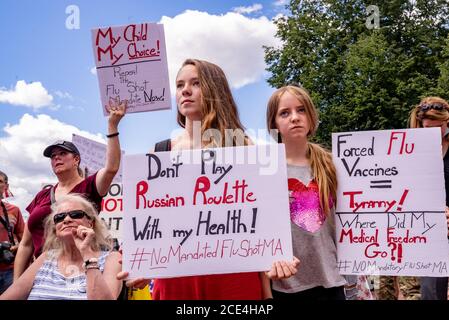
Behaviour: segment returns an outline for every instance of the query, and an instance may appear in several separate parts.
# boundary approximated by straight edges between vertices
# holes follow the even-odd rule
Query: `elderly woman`
[[[0,298],[4,299],[55,300],[107,300],[116,299],[120,293],[121,287],[121,282],[115,278],[121,268],[119,263],[120,255],[117,251],[111,251],[112,243],[105,225],[98,217],[98,213],[92,204],[80,195],[71,194],[63,196],[51,206],[52,212],[45,222],[45,239],[44,251],[26,271]]]
[[[43,222],[50,213],[50,206],[61,197],[70,193],[79,193],[85,195],[85,197],[95,204],[99,211],[102,199],[107,193],[111,183],[120,166],[120,159],[121,155],[118,134],[118,125],[125,112],[126,105],[126,101],[119,103],[112,100],[109,106],[107,155],[105,167],[101,169],[96,173],[88,177],[83,177],[82,172],[79,167],[81,160],[80,153],[74,144],[68,141],[58,141],[49,146],[44,150],[43,155],[51,159],[51,167],[58,180],[57,184],[53,187],[44,189],[40,191],[26,208],[30,215],[24,230],[23,238],[19,246],[14,265],[14,279],[16,279],[25,271],[33,257],[37,258],[42,252],[44,229]]]

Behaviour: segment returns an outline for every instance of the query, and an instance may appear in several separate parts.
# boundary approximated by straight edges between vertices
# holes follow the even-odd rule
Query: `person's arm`
[[[96,177],[96,185],[99,195],[102,196],[106,195],[109,189],[110,185],[120,166],[121,152],[119,140],[119,136],[117,135],[107,138],[107,147],[105,167],[99,170]],[[120,103],[110,102],[109,106],[108,131],[108,135],[118,133],[118,125],[125,113],[127,103],[126,99]]]
[[[16,280],[13,283],[1,296],[0,294],[0,300],[26,300],[28,297],[33,285],[35,277],[39,269],[42,265],[46,258],[47,253],[42,253],[39,258],[35,260],[31,266]]]
[[[19,244],[14,263],[14,281],[16,281],[25,271],[28,267],[31,261],[33,254],[34,248],[31,234],[28,229],[27,225],[25,223],[24,229],[23,236]]]
[[[111,252],[106,259],[105,265],[103,273],[98,269],[86,269],[86,277],[87,299],[90,300],[116,300],[120,293],[122,286],[122,282],[116,279],[116,274],[121,271],[121,267],[119,263],[120,255],[118,252]]]
[[[270,280],[264,272],[259,272],[260,282],[261,280],[262,292],[262,298],[263,300],[267,299],[271,299],[273,298],[271,288]]]
[[[129,273],[126,271],[122,271],[116,274],[116,278],[121,281],[126,281],[125,283],[126,287],[131,288],[143,289],[146,286],[150,284],[151,280],[151,279],[140,278],[132,279],[128,279]]]
[[[121,257],[118,252],[111,252],[106,259],[104,271],[101,272],[98,265],[89,266],[87,266],[85,271],[86,275],[86,280],[87,300],[115,300],[121,292],[121,282],[116,279],[116,274],[122,269],[119,261]],[[72,230],[73,239],[77,248],[79,251],[84,262],[85,261],[97,257],[98,252],[93,251],[92,246],[95,240],[95,231],[89,227],[79,225],[76,230]]]

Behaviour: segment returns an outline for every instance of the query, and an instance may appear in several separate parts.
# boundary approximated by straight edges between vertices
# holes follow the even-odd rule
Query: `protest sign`
[[[337,169],[338,186],[336,216],[336,237],[338,249],[338,266],[341,274],[369,274],[423,276],[447,276],[448,270],[449,249],[445,213],[445,192],[443,166],[441,151],[441,133],[439,128],[423,129],[393,130],[341,133],[334,133],[332,137],[334,162]]]
[[[80,153],[81,160],[80,167],[84,173],[86,177],[93,174],[105,166],[106,160],[106,152],[107,148],[106,144],[100,143],[90,139],[74,134],[72,134],[72,141],[76,146]],[[122,181],[122,164],[120,164],[119,170],[113,180],[114,182],[119,183]],[[124,151],[122,151],[122,158],[124,154]]]
[[[269,270],[274,260],[292,260],[292,245],[284,145],[272,145],[200,150],[189,150],[124,156],[124,228],[123,269],[129,271],[131,278],[139,277],[160,278],[206,274],[217,274]],[[259,161],[261,152],[268,149],[272,151],[268,160],[277,167],[268,174],[264,174],[263,163]]]
[[[108,114],[106,107],[111,99],[128,100],[127,113],[150,111],[171,108],[171,100],[165,42],[164,29],[162,24],[147,23],[92,29],[92,42],[99,85],[104,114]]]
[[[118,240],[119,244],[123,243],[122,242],[123,210],[123,194],[122,187],[121,183],[113,183],[110,187],[107,195],[103,199],[101,205],[101,210],[99,216],[105,223],[112,237]]]

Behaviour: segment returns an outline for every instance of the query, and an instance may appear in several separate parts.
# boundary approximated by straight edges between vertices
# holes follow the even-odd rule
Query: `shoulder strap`
[[[52,206],[56,201],[55,198],[55,190],[54,192],[55,187],[53,186],[52,185],[50,192],[50,198]]]
[[[9,218],[5,204],[0,200],[1,205],[3,209],[4,217],[4,221],[2,217],[0,217],[0,220],[2,224],[3,224],[8,233],[8,236],[10,241],[14,246],[15,244],[14,237],[12,233],[12,229],[10,225]]]
[[[161,141],[155,144],[155,146],[154,151],[156,152],[171,151],[171,139],[168,139]]]

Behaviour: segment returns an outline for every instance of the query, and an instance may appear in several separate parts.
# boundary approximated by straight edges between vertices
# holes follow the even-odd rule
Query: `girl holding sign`
[[[38,193],[26,209],[30,214],[29,218],[25,227],[24,234],[19,246],[14,265],[14,279],[17,279],[25,271],[33,256],[36,258],[42,253],[42,249],[44,242],[44,220],[51,212],[51,205],[61,197],[70,193],[78,193],[83,195],[100,209],[102,198],[107,194],[110,185],[115,175],[119,170],[121,154],[118,136],[118,124],[124,115],[127,102],[125,101],[118,103],[111,101],[109,107],[107,153],[105,167],[101,169],[96,173],[88,177],[83,177],[80,167],[81,158],[79,150],[72,142],[63,140],[57,141],[46,148],[43,153],[45,157],[50,158],[51,167],[58,181],[56,185],[50,188],[45,188]]]
[[[177,76],[176,83],[176,100],[178,107],[178,123],[184,128],[184,132],[176,139],[162,141],[155,146],[155,152],[211,147],[228,147],[251,144],[243,129],[238,116],[238,112],[226,77],[222,69],[216,65],[205,61],[188,59],[184,63]],[[295,259],[292,263],[282,262],[275,262],[271,270],[266,273],[254,272],[195,276],[164,279],[156,279],[154,284],[153,299],[158,300],[218,300],[227,299],[231,300],[272,298],[268,278],[288,277],[296,272],[296,267],[299,261]],[[127,282],[127,286],[141,287],[149,282],[144,279],[135,279]],[[194,135],[196,125],[200,126],[201,135],[198,140]],[[124,279],[128,276],[128,272],[123,272],[118,275],[118,279]],[[226,134],[226,129],[232,129],[232,137]],[[211,135],[203,134],[208,130],[215,133]]]
[[[309,300],[345,300],[344,286],[346,281],[339,273],[337,265],[337,253],[333,212],[337,188],[336,170],[332,161],[331,154],[320,146],[308,141],[318,128],[318,113],[309,95],[304,89],[294,86],[286,86],[275,91],[268,102],[267,113],[267,128],[276,134],[272,137],[278,142],[285,144],[287,163],[288,185],[290,196],[290,207],[293,248],[294,255],[302,260],[301,267],[295,275],[287,279],[274,280],[272,286],[274,298],[289,298]]]
[[[411,128],[424,128],[437,127],[441,128],[442,146],[442,154],[444,165],[444,174],[446,197],[446,216],[449,229],[449,151],[449,132],[448,128],[449,114],[449,105],[447,101],[438,97],[427,97],[421,100],[420,104],[414,107],[410,115],[409,122]],[[420,277],[421,287],[421,300],[448,300],[448,277]]]

